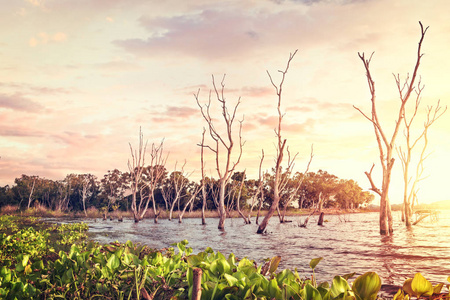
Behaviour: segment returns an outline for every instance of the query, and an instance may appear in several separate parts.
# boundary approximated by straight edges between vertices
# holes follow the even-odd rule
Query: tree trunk
[[[275,196],[274,194],[274,199],[272,204],[267,213],[267,214],[259,226],[257,232],[257,234],[261,234],[265,232],[267,226],[270,219],[273,215],[276,210],[277,210],[279,200],[279,196],[277,193]]]
[[[219,214],[219,220],[218,229],[220,230],[224,230],[225,221],[226,217],[226,212],[224,203],[225,193],[225,189],[226,185],[225,178],[221,179],[220,178],[219,202],[218,212]]]
[[[318,225],[321,226],[323,225],[324,217],[324,212],[321,212],[319,218]]]

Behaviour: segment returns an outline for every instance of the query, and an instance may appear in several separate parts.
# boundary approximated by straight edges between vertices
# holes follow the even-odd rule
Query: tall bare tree
[[[184,168],[186,164],[186,160],[182,166],[180,171],[177,171],[177,162],[175,163],[175,167],[173,172],[169,176],[166,180],[166,184],[161,186],[161,192],[163,197],[169,206],[169,221],[173,220],[172,219],[173,211],[176,204],[179,204],[180,199],[185,196],[187,187],[189,183],[188,177],[193,173],[185,173]]]
[[[405,106],[412,93],[416,88],[416,82],[417,74],[422,56],[421,49],[422,43],[428,27],[424,29],[420,21],[421,35],[418,46],[417,57],[411,79],[408,75],[402,88],[399,88],[400,105],[392,134],[389,139],[382,126],[377,112],[375,83],[369,68],[373,54],[367,59],[363,53],[358,55],[364,65],[369,89],[371,96],[371,115],[366,114],[360,109],[354,106],[364,117],[372,123],[380,155],[380,161],[382,168],[382,180],[381,189],[378,188],[372,177],[372,172],[375,164],[371,167],[370,171],[365,173],[371,185],[371,190],[380,195],[380,216],[379,220],[380,226],[380,235],[388,235],[393,233],[393,222],[390,203],[388,198],[392,170],[395,160],[393,155],[396,139],[404,117],[404,112]],[[401,85],[399,75],[395,76],[398,87]]]
[[[280,223],[282,223],[286,222],[285,218],[287,210],[287,208],[294,199],[298,196],[298,192],[300,189],[308,171],[314,155],[313,154],[313,147],[311,146],[310,160],[308,161],[307,166],[304,173],[296,180],[294,180],[295,184],[294,188],[290,192],[285,202],[284,202],[282,207],[283,209],[282,213],[280,217]],[[289,175],[290,175],[292,171],[292,167],[288,174]],[[285,183],[284,186],[286,185]]]
[[[203,128],[202,136],[201,149],[201,177],[202,175],[201,181],[202,201],[202,211],[201,215],[202,221],[202,225],[206,225],[205,211],[207,202],[207,198],[205,182],[205,173],[204,168],[205,170],[204,157],[204,143],[206,130],[207,129]]]
[[[202,115],[208,126],[210,138],[214,141],[212,146],[201,144],[199,146],[207,148],[215,154],[215,161],[216,169],[219,179],[219,202],[218,208],[219,220],[218,229],[223,231],[226,217],[226,212],[224,203],[226,186],[235,168],[240,161],[242,154],[242,150],[244,143],[242,140],[242,127],[243,119],[239,121],[238,136],[238,154],[235,161],[231,161],[234,147],[235,139],[233,135],[233,127],[235,120],[237,109],[240,103],[240,97],[238,100],[231,113],[227,106],[227,101],[224,94],[225,86],[224,82],[225,74],[222,79],[220,89],[216,85],[214,77],[212,75],[212,81],[215,97],[221,107],[220,110],[223,118],[225,129],[225,133],[219,131],[211,114],[211,107],[212,93],[210,90],[208,102],[204,105],[200,104],[199,96],[200,90],[194,95]],[[224,149],[224,153],[220,152]]]
[[[93,192],[93,188],[95,184],[96,177],[94,175],[90,174],[79,174],[78,177],[80,181],[81,187],[81,189],[79,189],[79,193],[81,197],[81,201],[83,206],[83,210],[86,217],[87,217],[86,204],[86,200],[87,200],[89,196],[91,196]]]
[[[132,200],[131,207],[133,214],[134,220],[136,223],[140,221],[141,217],[140,215],[141,209],[142,198],[139,204],[137,202],[137,193],[139,192],[142,179],[142,175],[144,170],[145,162],[145,154],[147,145],[146,141],[144,145],[143,133],[140,127],[139,137],[139,141],[138,148],[133,150],[131,143],[129,143],[130,150],[131,154],[131,159],[128,160],[128,167],[130,174],[130,185],[132,196]]]
[[[261,223],[258,228],[257,233],[260,234],[264,233],[270,219],[278,208],[279,203],[280,199],[280,188],[283,183],[281,178],[282,170],[282,164],[287,140],[282,138],[281,127],[284,114],[281,111],[281,107],[282,93],[284,81],[287,73],[289,69],[290,64],[297,52],[295,49],[295,52],[290,54],[285,70],[278,70],[281,74],[281,82],[277,85],[275,84],[269,72],[267,71],[271,83],[275,89],[278,100],[277,110],[278,112],[278,126],[275,130],[275,132],[277,139],[276,149],[277,153],[275,161],[275,174],[273,190],[273,201],[266,215]],[[288,161],[288,165],[292,165],[292,160]]]
[[[147,187],[148,191],[148,195],[147,200],[142,207],[141,218],[143,218],[148,208],[149,202],[152,199],[154,218],[154,223],[158,223],[158,219],[160,212],[156,205],[155,192],[157,188],[161,185],[161,182],[166,173],[165,167],[169,154],[165,155],[164,152],[164,141],[163,139],[159,145],[154,143],[152,145],[150,155],[150,161],[149,165],[145,168],[145,178],[144,183]]]
[[[402,147],[396,148],[402,162],[404,185],[403,214],[405,218],[404,220],[407,227],[411,227],[411,221],[413,209],[418,188],[417,186],[422,177],[424,169],[423,163],[427,156],[426,151],[428,143],[428,128],[447,111],[447,107],[443,108],[440,105],[440,101],[438,101],[436,107],[428,106],[426,112],[426,119],[423,125],[423,129],[420,135],[415,139],[411,139],[411,126],[418,112],[421,101],[420,97],[423,89],[419,81],[416,93],[416,100],[412,115],[409,119],[406,116],[406,110],[404,113],[404,133],[406,145],[406,149],[402,151]],[[410,176],[409,172],[409,168],[411,164],[413,150],[421,140],[423,140],[419,158],[418,159],[414,176]],[[399,81],[397,79],[397,86],[400,92],[402,88]]]

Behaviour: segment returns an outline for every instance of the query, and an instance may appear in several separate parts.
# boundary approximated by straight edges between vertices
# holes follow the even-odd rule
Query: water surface
[[[307,228],[298,227],[301,217],[290,217],[292,223],[279,224],[277,217],[272,218],[268,228],[268,234],[262,235],[256,234],[257,224],[245,225],[241,219],[227,219],[225,225],[226,230],[222,232],[217,229],[218,219],[207,219],[207,225],[201,225],[201,219],[184,219],[182,225],[175,221],[161,220],[156,225],[151,218],[137,223],[126,219],[122,222],[97,219],[82,219],[89,227],[90,238],[101,243],[107,243],[115,241],[124,242],[128,240],[145,244],[155,248],[164,248],[183,239],[188,240],[195,253],[202,251],[208,246],[227,255],[232,252],[238,257],[247,257],[261,263],[264,259],[279,255],[282,259],[279,268],[297,269],[301,275],[310,277],[309,261],[313,258],[324,257],[315,270],[319,281],[330,281],[334,276],[355,272],[359,275],[369,271],[376,271],[380,276],[384,284],[401,285],[405,279],[413,277],[416,272],[421,272],[426,278],[435,282],[444,282],[450,274],[450,211],[443,210],[440,215],[438,222],[423,221],[408,231],[401,222],[399,213],[394,212],[394,235],[386,237],[379,234],[378,213],[372,213],[326,216],[324,226],[317,226],[317,217],[312,217],[309,221]],[[67,222],[81,221],[78,219]]]

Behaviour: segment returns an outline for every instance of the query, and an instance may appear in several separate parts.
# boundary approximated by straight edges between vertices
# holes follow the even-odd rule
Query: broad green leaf
[[[120,261],[118,257],[114,254],[112,254],[108,260],[106,266],[112,270],[113,270],[117,269],[120,265]]]
[[[280,289],[276,280],[277,279],[273,279],[269,281],[268,290],[270,298],[271,299],[273,298],[278,299],[282,298],[282,294],[281,289]]]
[[[337,297],[341,294],[351,289],[350,285],[348,283],[343,277],[339,276],[335,276],[333,279],[331,289],[331,294],[333,298]]]
[[[187,260],[187,262],[190,267],[195,267],[199,266],[199,265],[202,261],[203,260],[200,256],[196,255],[191,255],[186,258]]]
[[[228,273],[230,273],[231,269],[231,267],[227,260],[223,259],[218,259],[217,262],[218,269],[221,274]]]
[[[281,260],[281,256],[276,256],[272,258],[270,262],[269,273],[274,273],[276,271]]]
[[[416,273],[411,283],[411,287],[417,297],[421,297],[422,295],[427,296],[431,296],[433,292],[433,288],[432,284],[419,273]]]
[[[381,280],[377,273],[373,272],[368,272],[358,277],[357,277],[353,283],[352,289],[361,299],[366,300],[373,300],[377,298],[377,295],[381,287]]]
[[[7,283],[7,282],[11,281],[11,270],[10,270],[5,266],[3,266],[0,271],[0,274],[2,278],[0,281],[1,282]]]
[[[313,269],[314,270],[317,265],[323,258],[324,257],[321,257],[313,259],[310,261],[310,265],[311,269]]]
[[[320,292],[314,287],[309,283],[305,286],[306,298],[305,300],[322,300],[322,297]]]
[[[239,280],[233,276],[228,274],[224,274],[225,279],[226,279],[229,286],[233,286],[236,285],[236,284]]]

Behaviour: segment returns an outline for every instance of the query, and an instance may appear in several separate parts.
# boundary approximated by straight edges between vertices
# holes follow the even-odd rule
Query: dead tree
[[[367,59],[363,53],[358,55],[363,62],[366,73],[367,81],[371,97],[371,115],[365,113],[360,109],[354,106],[364,117],[372,123],[380,155],[380,161],[382,168],[382,180],[381,189],[379,189],[373,180],[372,173],[375,164],[371,167],[370,171],[365,173],[371,185],[371,190],[380,195],[380,216],[379,220],[380,226],[380,235],[388,235],[393,233],[393,222],[390,203],[388,198],[392,170],[395,161],[393,154],[396,138],[403,120],[405,106],[415,88],[417,74],[421,58],[422,59],[421,48],[424,37],[428,27],[424,29],[421,23],[419,22],[421,30],[421,37],[418,45],[417,58],[411,79],[407,77],[404,84],[404,89],[399,89],[400,103],[398,114],[392,134],[389,139],[381,124],[376,107],[376,95],[375,84],[370,71],[370,64],[373,54]],[[398,86],[400,80],[397,75],[396,79]]]
[[[196,185],[193,189],[193,191],[189,198],[189,199],[185,204],[183,209],[180,213],[179,211],[179,223],[182,223],[182,219],[186,211],[187,207],[191,205],[194,201],[201,189],[201,186]]]
[[[238,135],[239,143],[239,148],[237,158],[233,163],[232,156],[234,146],[233,127],[237,110],[240,103],[240,97],[238,100],[232,112],[228,111],[227,102],[224,94],[225,84],[224,86],[225,74],[222,79],[220,89],[217,87],[213,75],[212,80],[215,96],[221,107],[221,112],[223,119],[226,133],[220,133],[216,126],[213,118],[211,114],[211,107],[212,93],[210,90],[208,103],[204,105],[200,105],[199,96],[200,89],[194,96],[199,107],[202,115],[208,126],[210,136],[213,141],[213,146],[201,144],[199,146],[210,149],[215,155],[216,170],[219,178],[219,199],[218,208],[219,220],[218,229],[223,231],[226,217],[225,202],[225,194],[226,186],[235,168],[238,164],[242,155],[242,149],[244,144],[242,140],[242,128],[243,118],[239,123]],[[223,155],[221,150],[225,150]]]
[[[35,188],[36,182],[38,178],[38,176],[34,176],[30,177],[33,178],[32,184],[30,188],[30,191],[28,199],[28,204],[27,208],[29,209],[32,201],[33,199],[33,195]],[[28,183],[28,187],[30,184],[31,183]]]
[[[132,161],[128,160],[128,167],[130,174],[130,185],[132,196],[132,200],[131,207],[133,214],[134,220],[136,223],[140,221],[140,206],[137,202],[137,194],[140,188],[140,185],[142,181],[142,174],[144,170],[145,160],[145,154],[147,145],[146,141],[144,145],[143,134],[140,127],[138,149],[133,150],[131,143],[129,143],[130,150],[131,154],[131,160]],[[141,198],[139,202],[143,202]]]
[[[154,220],[157,224],[159,214],[157,211],[154,197],[154,193],[165,171],[164,167],[168,157],[163,156],[163,141],[158,145],[152,144],[150,165],[145,168],[145,158],[147,147],[147,141],[144,145],[142,130],[140,129],[138,148],[134,150],[129,142],[131,157],[128,161],[128,168],[130,172],[130,185],[132,196],[131,208],[135,222],[139,222],[144,216],[147,211],[150,200],[153,200]],[[140,198],[138,203],[137,199],[137,193],[142,191],[141,190],[144,183],[148,189],[148,194]],[[146,181],[143,180],[143,174],[146,170]]]
[[[287,200],[283,205],[283,211],[280,218],[280,223],[282,223],[286,222],[285,217],[287,209],[289,205],[297,195],[300,188],[308,171],[314,155],[313,154],[313,146],[311,146],[310,160],[309,161],[305,170],[304,175],[300,177],[298,181],[295,184],[294,190],[290,192],[289,196]]]
[[[184,195],[185,190],[189,182],[188,177],[191,175],[184,172],[184,168],[186,164],[186,160],[181,168],[181,171],[177,171],[177,161],[175,164],[175,168],[167,180],[167,186],[161,185],[161,192],[164,199],[169,205],[169,221],[172,221],[173,211],[175,206],[180,200]]]
[[[278,110],[278,127],[275,132],[277,139],[277,155],[275,161],[275,177],[273,191],[273,200],[272,204],[263,220],[259,226],[257,231],[258,235],[264,233],[270,219],[273,215],[276,210],[277,210],[280,199],[280,187],[281,183],[282,163],[284,155],[286,144],[286,139],[282,140],[281,129],[281,125],[284,114],[282,114],[281,110],[282,90],[285,78],[289,68],[291,62],[297,52],[297,49],[293,54],[291,53],[288,60],[286,67],[284,71],[280,70],[279,71],[282,75],[281,82],[277,86],[273,81],[271,75],[267,70],[267,73],[272,84],[275,89],[278,99],[277,112]]]
[[[84,213],[87,218],[86,204],[86,201],[88,197],[88,196],[92,195],[92,191],[90,191],[94,185],[95,183],[95,179],[94,175],[90,174],[82,174],[84,175],[79,175],[79,176],[81,183],[81,190],[79,190],[79,192],[81,197],[83,208]]]
[[[250,223],[247,219],[243,213],[240,208],[240,200],[242,192],[243,187],[245,182],[246,172],[246,170],[245,169],[242,176],[242,180],[239,186],[238,196],[237,196],[236,200],[236,204],[239,215],[242,217],[245,223],[246,224],[250,224]]]
[[[156,205],[155,192],[161,183],[161,181],[166,172],[165,166],[168,158],[168,153],[164,156],[164,141],[163,139],[159,145],[153,143],[150,154],[150,163],[147,167],[146,172],[146,179],[144,183],[146,184],[149,192],[149,197],[145,204],[141,203],[141,213],[140,217],[143,218],[148,208],[150,197],[153,205],[154,223],[158,223],[158,218],[161,212],[158,209]]]
[[[202,221],[202,225],[206,225],[205,212],[207,201],[206,189],[205,184],[205,173],[204,168],[205,170],[204,157],[204,142],[206,130],[207,129],[203,128],[202,138],[201,147],[201,174],[202,176],[201,181],[202,201],[202,211],[201,215]]]
[[[436,107],[430,106],[427,107],[426,119],[424,123],[422,132],[416,139],[412,140],[411,137],[411,126],[417,114],[420,104],[420,97],[424,86],[421,86],[419,81],[416,93],[416,103],[411,117],[408,120],[404,111],[404,122],[405,128],[404,133],[406,145],[406,149],[404,152],[401,147],[397,148],[397,151],[402,163],[404,186],[403,212],[405,224],[408,228],[412,226],[411,221],[415,197],[417,193],[417,187],[418,183],[422,178],[424,168],[423,163],[427,156],[426,154],[426,150],[428,143],[428,128],[447,111],[447,106],[443,110],[440,105],[440,101],[438,101]],[[417,162],[415,176],[409,176],[409,168],[411,163],[413,150],[422,139],[423,141],[420,156]],[[396,76],[397,86],[400,92],[404,87],[400,87],[400,82]]]
[[[264,181],[263,180],[262,165],[264,158],[264,150],[262,150],[262,154],[259,167],[259,176],[256,187],[256,190],[252,197],[250,208],[247,219],[247,224],[251,224],[251,217],[253,209],[257,202],[259,195],[263,193],[263,185]],[[262,197],[259,199],[261,200],[259,208],[262,204]],[[259,215],[260,210],[258,210],[258,213],[257,220]],[[258,224],[258,221],[256,221],[256,224]]]

